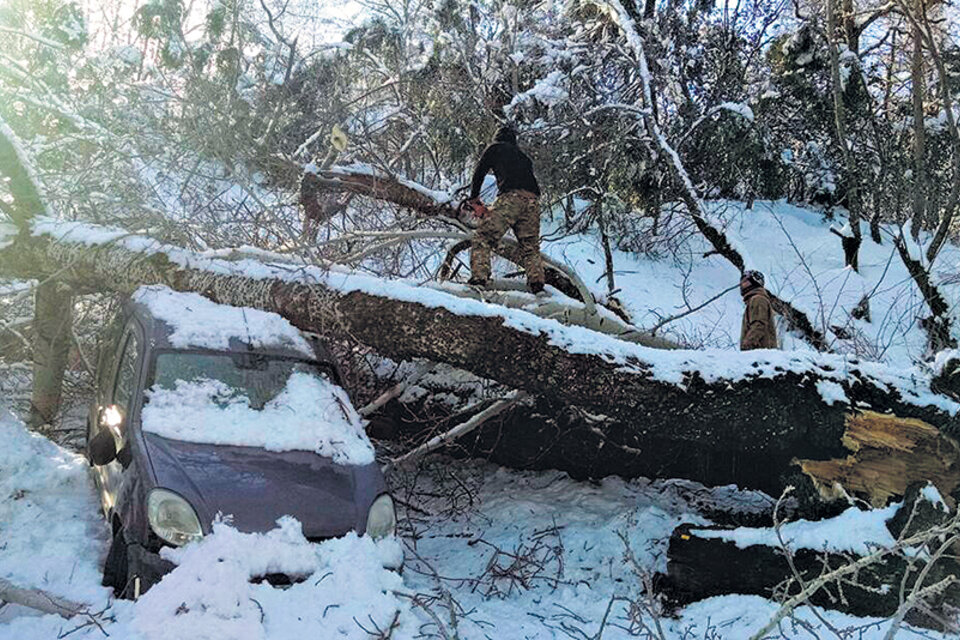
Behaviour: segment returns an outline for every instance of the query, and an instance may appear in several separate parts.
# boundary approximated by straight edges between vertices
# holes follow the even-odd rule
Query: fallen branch
[[[418,447],[392,460],[384,469],[385,473],[399,466],[449,444],[479,427],[492,418],[496,416],[528,397],[524,391],[515,391],[500,400],[494,402],[489,406],[472,417],[449,430],[432,438]]]
[[[653,337],[658,330],[667,324],[683,318],[700,310],[712,303],[733,290],[739,288],[739,283],[729,287],[703,302],[699,305],[689,308],[685,311],[668,317],[660,321],[653,327],[646,331]]]
[[[680,349],[678,344],[669,340],[657,337],[652,331],[641,329],[625,322],[616,314],[604,308],[594,307],[595,311],[591,313],[587,305],[554,297],[545,299],[533,296],[518,283],[507,280],[495,280],[490,283],[490,288],[482,289],[445,285],[431,286],[447,293],[460,297],[473,299],[499,305],[507,308],[520,309],[542,318],[552,319],[569,326],[578,326],[616,337],[625,341],[659,349]]]
[[[4,578],[0,578],[0,600],[26,607],[48,614],[53,614],[68,619],[76,615],[85,614],[90,608],[86,605],[71,601],[40,589],[19,587]]]
[[[406,389],[415,384],[426,374],[434,369],[436,365],[431,362],[424,362],[418,366],[414,372],[384,392],[374,400],[358,410],[358,412],[362,417],[366,418],[378,411],[393,399],[400,396]]]

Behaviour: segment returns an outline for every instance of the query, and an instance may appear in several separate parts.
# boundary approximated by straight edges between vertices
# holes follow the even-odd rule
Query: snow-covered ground
[[[392,638],[535,639],[592,638],[603,628],[602,639],[638,637],[744,639],[763,626],[777,612],[777,604],[754,596],[724,596],[688,606],[675,617],[657,617],[642,588],[653,572],[664,569],[667,539],[680,522],[707,523],[696,508],[704,504],[766,505],[765,497],[728,488],[707,489],[690,482],[609,479],[598,483],[575,482],[561,472],[519,473],[481,462],[434,459],[418,473],[397,477],[397,497],[403,502],[402,542],[408,547],[403,575],[383,569],[384,558],[396,553],[397,540],[374,541],[352,535],[318,544],[308,543],[295,520],[284,518],[267,534],[243,534],[220,522],[206,539],[166,554],[180,566],[136,602],[112,600],[99,584],[99,566],[107,547],[106,533],[84,459],[30,433],[6,411],[0,417],[0,578],[89,604],[91,614],[65,619],[10,606],[0,608],[1,639],[90,638],[114,637],[132,640],[219,639],[374,638],[392,627]],[[836,629],[849,629],[853,638],[882,638],[888,623],[820,612]],[[807,609],[797,614],[809,628],[785,622],[778,637],[808,637],[824,624]],[[252,577],[282,571],[305,579],[286,589],[249,581]],[[908,628],[897,637],[920,637]]]

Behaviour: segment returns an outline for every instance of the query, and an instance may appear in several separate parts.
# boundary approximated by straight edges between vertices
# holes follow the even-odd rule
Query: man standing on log
[[[745,305],[745,309],[742,323],[740,347],[742,351],[757,349],[778,349],[776,330],[770,298],[764,287],[765,280],[762,273],[748,270],[743,273],[740,283],[740,289]]]
[[[518,242],[522,265],[526,271],[528,287],[535,293],[542,292],[544,284],[544,273],[539,246],[540,232],[539,187],[533,171],[532,161],[517,145],[517,135],[513,128],[506,126],[499,129],[492,143],[483,151],[473,174],[469,204],[478,212],[480,220],[472,241],[470,285],[487,286],[491,273],[491,253],[509,227],[513,229]],[[495,175],[499,193],[494,203],[486,213],[479,200],[479,193],[485,176],[492,170]]]

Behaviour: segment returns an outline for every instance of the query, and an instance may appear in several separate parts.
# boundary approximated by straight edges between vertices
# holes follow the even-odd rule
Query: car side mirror
[[[113,433],[107,429],[102,429],[88,442],[88,456],[91,462],[95,465],[100,466],[108,464],[117,458],[116,442]]]
[[[132,461],[132,453],[130,447],[128,443],[119,450],[116,455],[116,459],[125,470],[128,467]]]

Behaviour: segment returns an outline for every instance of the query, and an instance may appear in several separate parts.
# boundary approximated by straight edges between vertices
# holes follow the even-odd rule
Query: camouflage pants
[[[499,196],[490,208],[488,215],[481,219],[473,238],[471,252],[471,273],[472,279],[488,281],[491,274],[491,254],[508,228],[512,228],[518,240],[521,264],[526,271],[528,284],[544,284],[544,271],[539,247],[540,233],[540,212],[537,198],[534,194],[524,191],[509,191]]]

